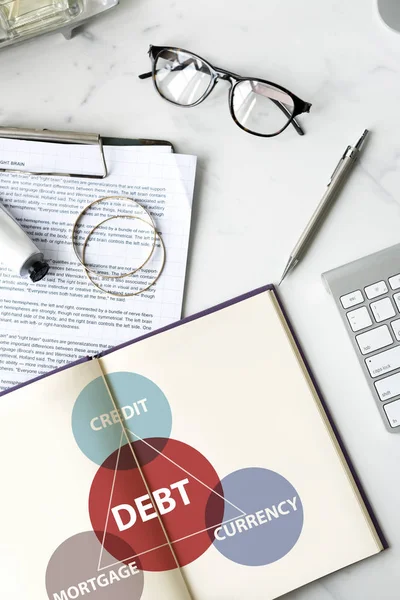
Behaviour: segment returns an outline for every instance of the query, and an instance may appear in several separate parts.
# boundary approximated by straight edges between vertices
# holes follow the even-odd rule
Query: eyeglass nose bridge
[[[227,81],[231,84],[233,84],[232,78],[227,74],[223,73],[218,73],[218,79],[225,81]]]
[[[216,77],[216,81],[221,80],[226,81],[230,84],[231,88],[236,83],[237,79],[234,74],[230,72],[220,68],[215,67]]]

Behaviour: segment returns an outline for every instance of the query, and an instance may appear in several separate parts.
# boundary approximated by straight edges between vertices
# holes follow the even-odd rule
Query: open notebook
[[[269,600],[350,564],[380,552],[384,547],[344,457],[271,285],[95,358],[85,360],[4,395],[0,402],[3,427],[1,439],[3,491],[1,498],[0,574],[3,596],[9,600],[73,600],[79,598],[126,600]]]

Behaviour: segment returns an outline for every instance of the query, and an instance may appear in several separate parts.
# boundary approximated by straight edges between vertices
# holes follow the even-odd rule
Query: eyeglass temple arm
[[[292,116],[290,112],[282,103],[275,99],[269,98],[285,115],[287,117],[290,119]],[[304,130],[296,119],[297,118],[293,118],[291,122],[297,133],[302,136],[305,134]],[[147,79],[152,77],[152,71],[145,73],[138,76],[140,80]],[[222,73],[224,71],[221,69]],[[183,69],[183,65],[181,65]]]
[[[292,116],[291,112],[281,103],[275,99],[269,98],[286,116],[290,119]],[[293,118],[291,122],[297,133],[302,136],[305,135],[305,132],[296,118]]]

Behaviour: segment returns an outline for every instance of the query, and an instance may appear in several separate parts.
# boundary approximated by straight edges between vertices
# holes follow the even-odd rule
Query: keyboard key
[[[362,354],[366,354],[380,349],[393,343],[393,340],[388,328],[387,325],[385,325],[369,331],[356,336],[356,339],[359,346]]]
[[[350,325],[353,331],[358,331],[372,325],[372,321],[370,316],[366,307],[362,307],[353,311],[348,312],[347,315]]]
[[[400,368],[400,345],[393,348],[380,353],[373,356],[365,360],[367,367],[370,373],[373,378],[378,377],[378,376],[392,371],[396,369]]]
[[[385,294],[388,292],[388,289],[385,282],[384,281],[380,281],[365,288],[365,292],[367,296],[368,299],[372,299]]]
[[[396,339],[400,341],[400,319],[394,320],[391,324],[392,329],[396,338]]]
[[[394,298],[397,307],[400,312],[400,293],[397,293],[393,295],[393,300]]]
[[[340,298],[343,308],[346,309],[356,305],[362,303],[364,299],[362,294],[360,290],[355,291],[343,296]]]
[[[384,401],[394,397],[400,394],[400,373],[395,374],[387,377],[374,383],[379,396],[380,400]]]
[[[389,278],[389,283],[392,289],[395,290],[400,288],[400,273]]]
[[[389,403],[384,406],[384,409],[390,425],[393,428],[400,426],[400,400],[396,400],[396,401]]]
[[[392,303],[390,298],[385,298],[371,304],[370,307],[376,321],[380,322],[387,319],[392,317],[396,314]]]

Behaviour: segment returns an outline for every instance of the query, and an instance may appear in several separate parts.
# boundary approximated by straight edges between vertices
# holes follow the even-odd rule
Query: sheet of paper
[[[5,389],[66,364],[85,355],[92,356],[108,348],[178,320],[181,314],[188,246],[196,162],[196,157],[125,147],[111,147],[105,149],[110,169],[110,176],[103,180],[28,175],[21,173],[0,173],[0,201],[17,219],[45,256],[51,268],[46,278],[35,284],[18,276],[6,266],[0,265],[0,388]],[[101,293],[89,281],[73,252],[71,241],[72,226],[79,212],[95,199],[115,195],[127,196],[136,200],[151,213],[165,244],[167,259],[161,278],[143,294],[129,298],[114,297]],[[140,248],[146,241],[138,241],[124,226],[116,239],[106,237],[111,243],[102,243],[99,263],[131,270],[146,249]],[[160,265],[161,250],[157,242],[154,259],[140,274],[137,285],[151,282]],[[94,214],[96,223],[109,214],[106,207]],[[128,213],[130,208],[120,202],[114,212]],[[115,290],[125,292],[125,284],[114,280]],[[4,148],[0,153],[0,162],[10,160]],[[26,168],[30,170],[29,152],[25,152]],[[90,262],[98,263],[89,246]],[[30,145],[36,148],[36,143],[25,142],[25,150]],[[150,228],[146,237],[150,238],[155,233]],[[56,160],[53,154],[48,161]],[[43,158],[42,166],[47,164]]]

